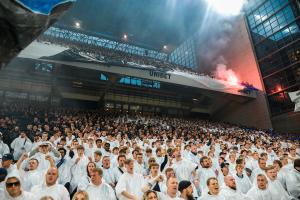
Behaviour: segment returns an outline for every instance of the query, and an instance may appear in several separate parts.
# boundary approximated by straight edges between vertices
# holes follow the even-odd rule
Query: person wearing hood
[[[266,172],[266,173],[268,180],[269,187],[271,191],[272,196],[272,200],[287,200],[294,199],[290,196],[289,196],[285,189],[283,187],[279,180],[277,178],[277,171],[275,167],[276,166],[270,166],[265,170]]]
[[[249,200],[249,198],[240,191],[237,188],[236,182],[234,177],[230,175],[228,175],[224,177],[224,181],[225,185],[222,188],[220,192],[220,195],[225,197],[226,199],[235,200]]]
[[[0,192],[0,199],[7,200],[37,200],[36,196],[32,193],[22,190],[21,179],[17,172],[13,172],[13,173],[8,174],[4,182],[5,186],[4,191]]]
[[[33,186],[31,190],[31,192],[37,195],[38,199],[39,199],[45,196],[51,196],[53,199],[58,200],[70,200],[70,197],[68,192],[66,188],[62,185],[57,183],[58,177],[58,170],[56,167],[53,167],[49,168],[45,176],[45,182],[39,185]]]
[[[205,193],[204,194],[199,200],[226,200],[225,197],[220,195],[219,184],[217,178],[213,177],[209,178],[208,177],[206,184],[207,182],[208,191],[209,192]]]
[[[286,182],[287,190],[292,197],[300,199],[300,159],[295,159],[294,162],[294,169],[291,170],[290,173],[287,174]]]
[[[263,174],[259,174],[256,176],[256,180],[255,180],[252,188],[248,191],[247,195],[250,199],[255,200],[273,200],[272,197],[271,191],[268,186],[268,181],[265,175]]]

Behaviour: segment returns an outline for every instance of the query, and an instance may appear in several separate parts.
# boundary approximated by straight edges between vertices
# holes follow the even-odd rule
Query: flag
[[[300,89],[299,91],[291,92],[290,91],[289,96],[291,100],[291,101],[295,103],[295,108],[294,112],[300,112]]]

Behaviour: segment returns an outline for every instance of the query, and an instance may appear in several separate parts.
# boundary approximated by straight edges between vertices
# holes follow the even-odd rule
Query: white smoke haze
[[[229,84],[234,85],[238,85],[239,83],[238,77],[236,73],[232,70],[231,69],[227,69],[227,66],[223,64],[218,64],[215,71],[214,72],[214,76],[218,79],[219,79],[229,82]]]
[[[215,69],[218,64],[227,64],[226,59],[222,54],[228,47],[231,40],[231,36],[233,32],[233,21],[225,19],[218,17],[208,17],[205,21],[199,33],[198,39],[199,45],[198,43],[199,49],[198,48],[199,58],[200,70],[209,71],[213,71],[210,69]]]
[[[234,24],[239,17],[239,15],[233,16],[224,16],[216,14],[212,9],[208,8],[206,15],[203,21],[199,31],[198,39],[198,43],[199,49],[197,49],[199,56],[199,72],[210,73],[216,77],[216,78],[232,82],[232,83],[237,84],[238,82],[237,74],[227,65],[228,63],[226,58],[223,53],[226,52],[226,49],[230,48],[230,44],[232,39],[232,35],[234,31]]]

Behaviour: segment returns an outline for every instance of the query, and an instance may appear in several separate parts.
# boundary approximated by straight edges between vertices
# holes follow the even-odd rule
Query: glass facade
[[[183,43],[170,54],[169,61],[171,63],[187,67],[187,68],[196,69],[197,67],[197,61],[195,51],[195,44],[194,37],[191,37]]]
[[[288,92],[295,91],[300,89],[300,77],[299,73],[300,69],[300,0],[254,0],[251,6],[250,4],[246,10],[246,19],[256,55],[264,83],[269,103],[272,116],[288,112],[294,110],[294,105],[290,100],[288,96]]]

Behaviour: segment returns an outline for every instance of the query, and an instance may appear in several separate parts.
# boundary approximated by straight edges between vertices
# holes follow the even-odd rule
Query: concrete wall
[[[231,41],[228,46],[228,47],[224,53],[223,52],[224,56],[228,62],[228,68],[235,71],[240,80],[248,82],[252,84],[257,88],[261,90],[256,100],[250,101],[246,103],[238,105],[236,104],[232,104],[227,106],[222,110],[212,116],[220,120],[226,121],[239,124],[256,127],[267,129],[272,127],[268,106],[265,96],[263,83],[260,74],[255,58],[251,44],[244,19],[241,17],[234,25],[234,30],[236,30],[231,37]]]
[[[217,113],[214,114],[213,118],[218,120],[247,126],[251,127],[255,127],[264,129],[268,129],[272,127],[265,99],[265,96],[261,91],[258,95],[257,99],[248,101],[248,102],[239,104],[235,103],[229,104],[222,109]]]
[[[300,136],[300,112],[296,113],[292,112],[277,116],[272,118],[273,128],[279,132],[282,133],[288,133],[293,136]]]

